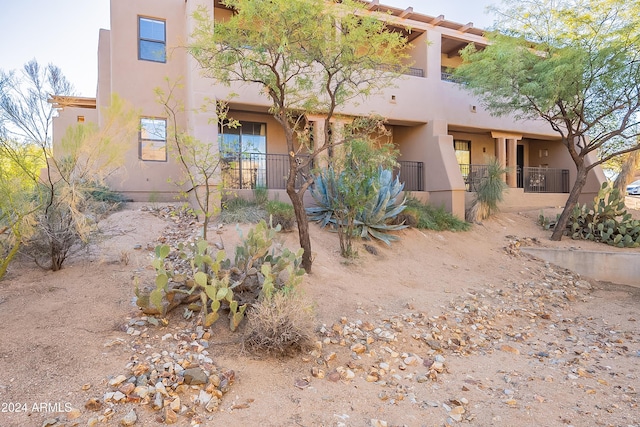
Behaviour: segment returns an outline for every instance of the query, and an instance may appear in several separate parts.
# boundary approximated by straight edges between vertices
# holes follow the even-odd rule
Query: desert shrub
[[[103,181],[123,164],[129,138],[137,133],[138,114],[117,96],[113,96],[109,108],[105,111],[101,127],[92,122],[76,124],[67,128],[54,157],[51,152],[47,138],[33,140],[29,135],[23,142],[38,147],[42,162],[47,166],[42,174],[39,168],[33,167],[33,152],[25,152],[21,149],[25,144],[1,140],[3,159],[10,159],[16,169],[21,172],[23,181],[31,181],[28,196],[29,203],[33,208],[33,233],[28,237],[23,234],[24,253],[32,257],[40,267],[58,271],[72,251],[86,246],[97,230],[96,225],[101,216],[110,210],[111,202],[103,200],[108,196]],[[18,102],[12,108],[24,111],[18,105],[24,97],[14,100],[3,99],[9,103]],[[28,127],[38,120],[29,115]],[[31,99],[29,106],[33,107]]]
[[[407,206],[401,213],[397,215],[393,221],[394,224],[403,224],[408,227],[415,228],[418,226],[418,222],[420,217],[420,212],[418,208],[412,207]]]
[[[442,231],[446,230],[453,231],[466,231],[470,228],[470,224],[460,219],[451,213],[446,211],[444,207],[436,207],[422,202],[418,199],[408,194],[406,200],[407,210],[411,210],[417,213],[417,223],[414,227],[421,229],[427,229],[437,231]]]
[[[226,224],[245,223],[257,223],[265,217],[265,210],[254,202],[238,197],[232,197],[223,202],[221,211],[218,217],[219,221]]]
[[[507,168],[502,167],[497,158],[490,158],[487,163],[487,167],[486,174],[481,179],[476,190],[475,198],[470,207],[466,213],[466,220],[470,222],[477,222],[490,217],[498,211],[498,204],[503,201],[504,193],[508,187],[502,178],[503,175],[508,172]]]
[[[292,230],[295,224],[295,213],[292,205],[288,203],[276,200],[272,200],[265,203],[266,214],[273,226],[280,225],[283,231],[288,231]]]
[[[88,186],[87,189],[88,196],[93,200],[97,202],[104,202],[114,204],[116,205],[121,204],[127,201],[124,196],[120,193],[112,190],[104,184],[99,182],[95,182]]]
[[[252,305],[248,315],[248,319],[243,339],[244,348],[253,353],[262,353],[277,356],[290,356],[308,350],[313,342],[314,332],[314,320],[310,306],[295,292],[277,293],[272,296]]]
[[[267,204],[268,200],[268,190],[266,187],[262,186],[256,186],[253,190],[254,200],[255,204],[261,207],[263,207]]]
[[[32,258],[39,267],[56,271],[60,270],[69,256],[87,247],[93,234],[97,231],[95,227],[99,216],[103,213],[96,210],[97,206],[89,200],[88,191],[80,186],[69,186],[62,182],[58,182],[50,186],[43,184],[37,194],[38,201],[42,209],[36,212],[35,218],[36,222],[34,232],[24,243],[23,253]]]

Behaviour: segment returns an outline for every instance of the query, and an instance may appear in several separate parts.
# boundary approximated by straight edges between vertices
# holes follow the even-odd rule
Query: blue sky
[[[91,97],[95,96],[97,73],[97,52],[98,32],[100,28],[109,28],[109,0],[15,0],[3,2],[0,18],[0,68],[6,71],[20,68],[28,61],[34,58],[43,65],[52,63],[60,67],[63,72],[76,88],[77,95]],[[487,28],[493,21],[485,12],[485,6],[496,2],[491,0],[381,0],[380,3],[403,8],[412,6],[416,12],[434,16],[444,14],[446,19],[464,24],[472,21],[475,27]],[[134,0],[115,0],[119,1],[136,1]]]

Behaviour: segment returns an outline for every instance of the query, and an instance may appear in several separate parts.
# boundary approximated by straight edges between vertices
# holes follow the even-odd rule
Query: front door
[[[517,145],[517,188],[523,188],[523,181],[524,161],[524,146],[522,145]]]

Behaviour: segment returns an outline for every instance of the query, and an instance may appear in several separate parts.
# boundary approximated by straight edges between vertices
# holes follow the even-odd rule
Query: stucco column
[[[425,77],[440,80],[442,62],[441,61],[441,53],[442,35],[440,32],[427,30],[427,39],[426,48],[427,52],[426,57],[426,68]]]
[[[495,150],[497,157],[498,162],[501,168],[505,168],[507,163],[506,138],[501,136],[496,138],[496,150]],[[505,175],[503,174],[501,179],[505,180]]]
[[[421,159],[424,163],[425,190],[429,192],[429,203],[435,206],[443,206],[450,212],[460,218],[465,218],[465,186],[455,154],[452,136],[448,134],[448,127],[446,122],[441,120],[432,120],[420,130],[421,138],[425,143],[424,148],[424,155]]]
[[[506,138],[506,153],[507,163],[506,165],[508,169],[507,178],[507,183],[508,187],[513,188],[517,188],[517,140],[514,138]]]

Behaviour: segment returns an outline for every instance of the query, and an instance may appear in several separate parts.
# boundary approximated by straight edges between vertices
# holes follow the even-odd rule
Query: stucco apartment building
[[[506,204],[512,206],[542,207],[563,205],[575,178],[575,168],[566,150],[548,124],[541,121],[516,121],[508,117],[492,117],[477,99],[451,80],[447,70],[460,62],[459,50],[470,42],[486,46],[483,30],[446,20],[443,16],[433,16],[383,5],[374,0],[366,5],[371,12],[382,11],[390,28],[411,28],[411,67],[408,73],[397,80],[396,85],[341,113],[354,116],[376,113],[387,118],[393,141],[400,153],[400,176],[407,190],[437,206],[443,205],[460,218],[485,167],[487,156],[497,157],[511,172],[504,176],[509,188]],[[182,191],[167,179],[179,175],[180,169],[167,150],[165,114],[154,93],[156,87],[166,87],[166,78],[184,83],[178,94],[187,112],[181,125],[202,141],[210,141],[214,150],[218,144],[218,128],[213,113],[193,113],[207,98],[226,99],[234,92],[230,115],[243,123],[235,132],[235,145],[251,147],[251,152],[235,159],[223,173],[226,187],[244,192],[261,185],[275,191],[284,189],[286,170],[286,147],[281,128],[268,113],[269,101],[257,87],[236,84],[226,87],[202,76],[197,63],[184,49],[194,25],[191,15],[201,5],[208,7],[214,21],[226,18],[232,12],[215,0],[111,0],[111,30],[100,29],[98,52],[98,77],[96,98],[59,98],[60,114],[54,121],[54,149],[68,125],[81,121],[101,121],[101,111],[109,102],[112,93],[116,93],[141,110],[139,136],[132,141],[125,168],[109,182],[112,187],[135,201],[170,200]],[[605,178],[599,168],[589,178],[582,199],[590,200]]]

